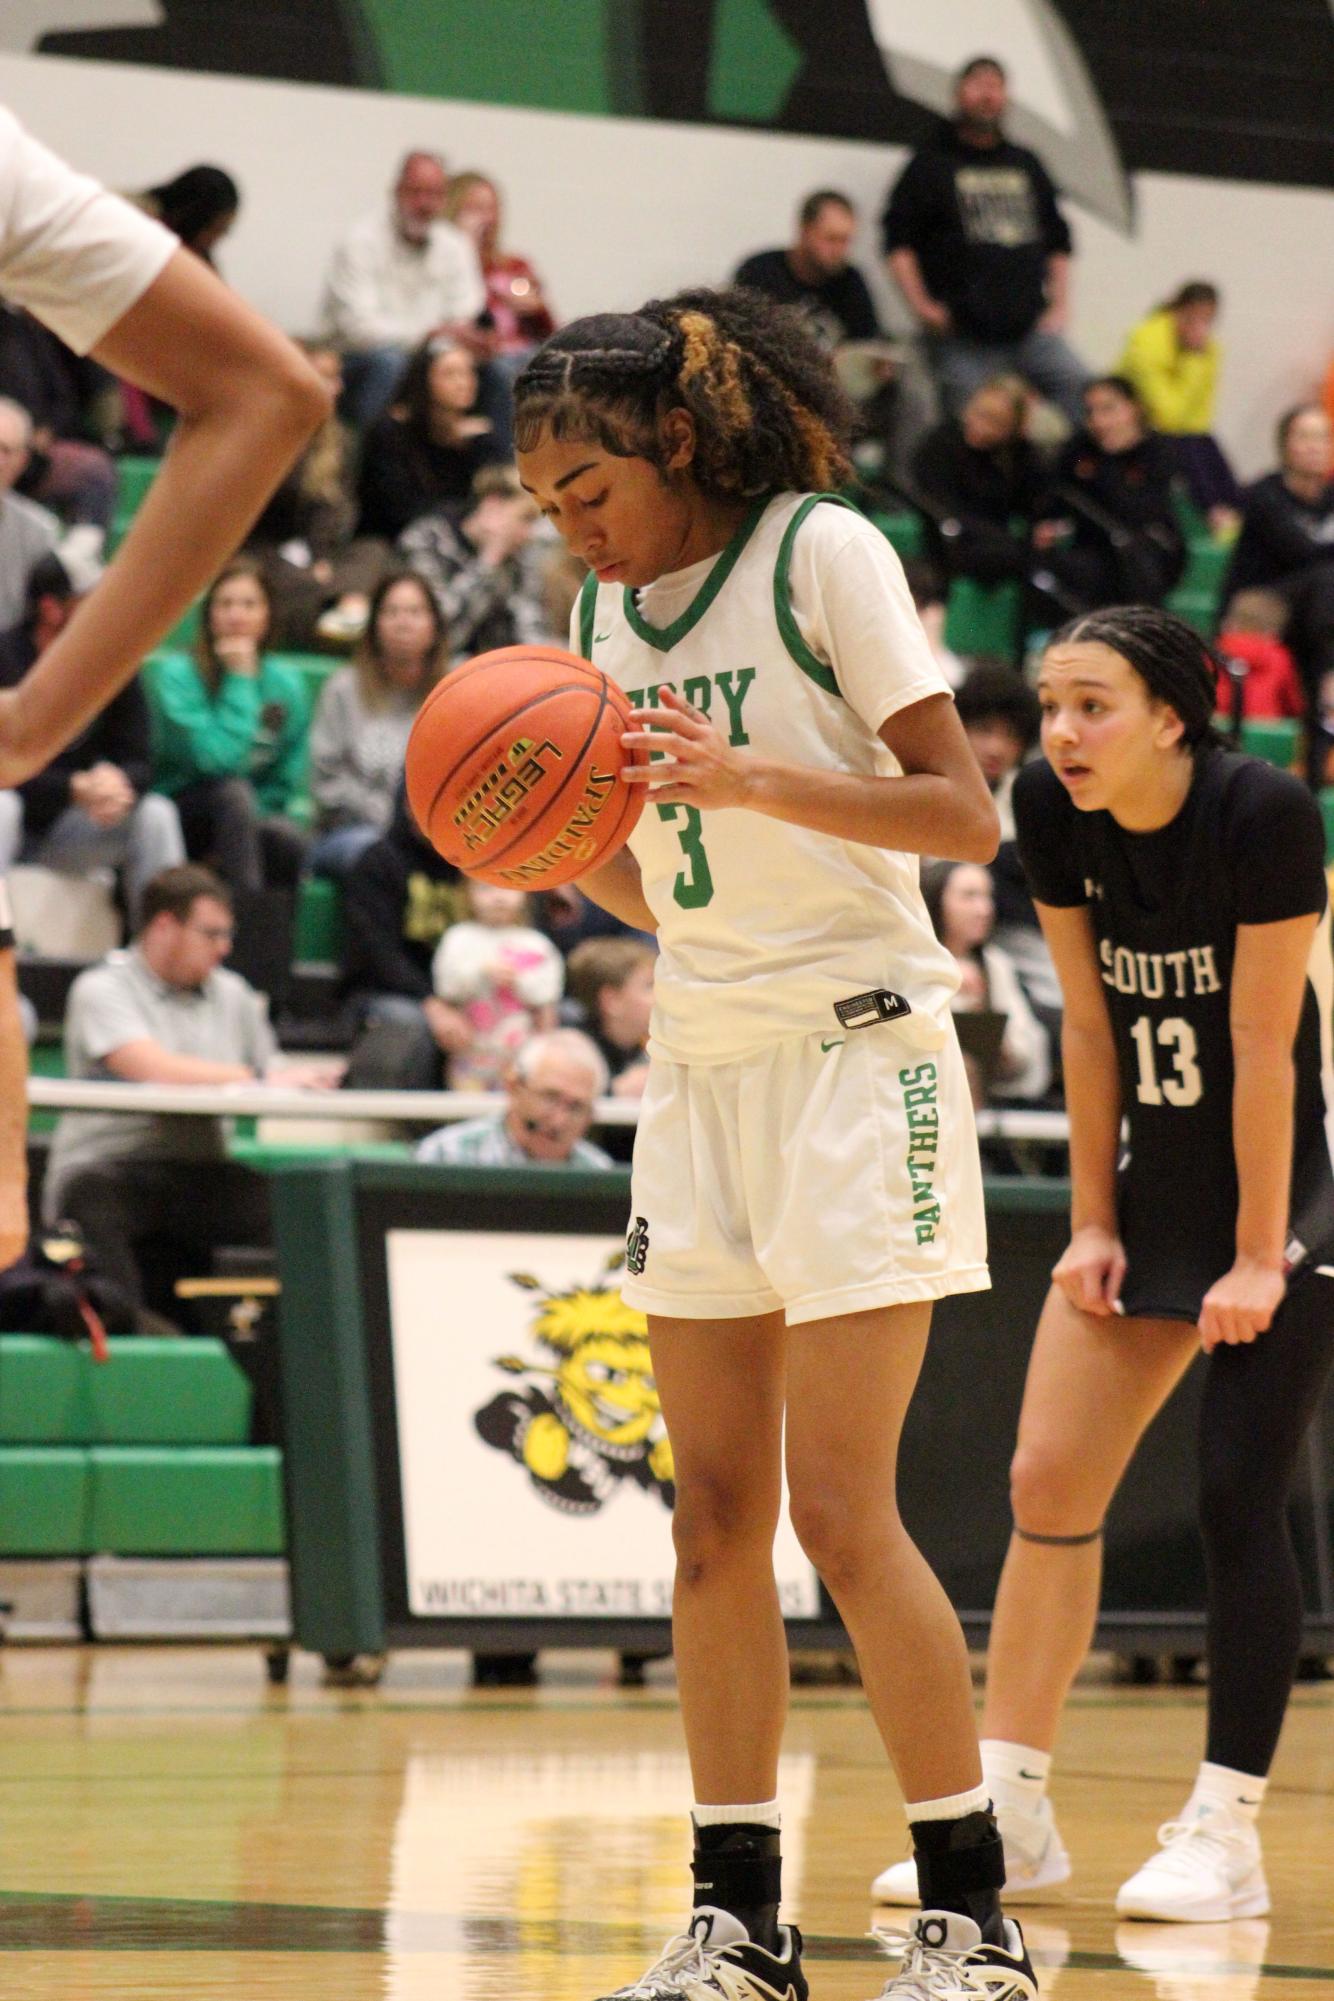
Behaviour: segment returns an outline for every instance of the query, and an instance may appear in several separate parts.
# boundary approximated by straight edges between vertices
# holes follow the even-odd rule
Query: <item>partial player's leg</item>
[[[773,1567],[773,1544],[780,1506],[783,1411],[788,1336],[781,1313],[719,1321],[648,1316],[653,1369],[673,1452],[676,1493],[673,1528],[677,1562],[673,1611],[673,1651],[695,1795],[694,1909],[688,1930],[670,1942],[657,1965],[624,1995],[727,1995],[730,2001],[806,2001],[799,1936],[778,1921],[781,1870],[777,1772],[788,1690],[787,1647]]]
[[[1014,1528],[993,1612],[982,1736],[983,1767],[1005,1840],[1010,1898],[1045,1894],[1069,1876],[1069,1865],[1044,1796],[1051,1754],[1068,1689],[1088,1650],[1096,1620],[1101,1582],[1103,1517],[1142,1433],[1183,1374],[1198,1347],[1198,1334],[1188,1323],[1085,1316],[1053,1287],[1042,1312],[1029,1366],[1012,1473]],[[885,1870],[872,1887],[881,1901],[907,1904],[916,1900],[910,1863]]]
[[[904,1792],[924,1910],[888,1995],[901,1984],[915,1994],[960,1991],[974,1972],[990,1981],[1004,1976],[1013,1996],[1036,1992],[1020,1935],[1001,1912],[1002,1848],[981,1774],[965,1640],[946,1594],[904,1527],[897,1507],[896,1472],[900,1435],[925,1351],[932,1306],[923,1301],[802,1324],[789,1335],[787,1461],[793,1526],[836,1603],[855,1646],[871,1708]]]
[[[1249,1345],[1219,1347],[1209,1359],[1200,1423],[1201,1519],[1209,1587],[1209,1716],[1206,1755],[1183,1813],[1168,1825],[1159,1852],[1121,1888],[1116,1903],[1121,1916],[1197,1922],[1261,1916],[1269,1907],[1257,1821],[1289,1697],[1302,1641],[1302,1586],[1289,1526],[1288,1501],[1307,1431],[1334,1363],[1334,1281],[1315,1273],[1301,1279],[1266,1332]]]

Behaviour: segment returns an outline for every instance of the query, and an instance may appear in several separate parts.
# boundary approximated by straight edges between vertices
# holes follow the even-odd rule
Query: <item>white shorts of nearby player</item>
[[[887,1024],[786,1038],[744,1061],[710,1066],[654,1061],[641,1107],[635,1154],[628,1266],[622,1296],[646,1312],[685,1318],[734,1318],[784,1309],[790,1325],[988,1287],[981,1175],[967,1078],[952,1027],[938,1051],[924,1053]]]

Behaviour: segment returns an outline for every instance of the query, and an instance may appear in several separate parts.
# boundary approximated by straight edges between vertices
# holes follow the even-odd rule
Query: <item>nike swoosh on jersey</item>
[[[826,1053],[835,1048],[843,1045],[844,1038],[838,1038],[833,1040],[822,1040],[821,1045],[821,1049],[822,1053]]]

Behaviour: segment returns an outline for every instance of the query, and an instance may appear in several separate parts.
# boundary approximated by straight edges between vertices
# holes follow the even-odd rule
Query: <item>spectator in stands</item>
[[[308,839],[292,816],[305,784],[308,708],[304,685],[296,670],[265,652],[273,611],[262,571],[251,559],[238,558],[225,566],[204,596],[195,655],[167,654],[158,662],[153,684],[157,717],[157,788],[176,801],[190,857],[209,861],[234,890],[246,892],[296,884]]]
[[[540,515],[531,497],[524,491],[512,466],[484,466],[473,483],[473,505],[458,523],[447,508],[439,507],[415,521],[398,540],[399,557],[429,583],[448,633],[452,656],[458,662],[490,649],[518,643],[544,643],[552,637],[543,582],[542,551],[532,545]]]
[[[1295,659],[1281,638],[1287,619],[1287,606],[1279,593],[1259,586],[1238,592],[1226,606],[1215,648],[1223,663],[1218,682],[1218,709],[1230,719],[1304,719],[1308,711]]]
[[[492,322],[494,358],[509,380],[535,346],[556,330],[557,323],[537,273],[526,258],[501,249],[502,205],[497,184],[477,171],[467,170],[452,177],[443,210],[446,219],[464,231],[475,244],[485,283],[487,307]]]
[[[938,937],[955,959],[960,983],[951,1005],[957,1014],[992,1011],[1005,1017],[994,1074],[987,1080],[973,1061],[969,1066],[975,1083],[988,1086],[982,1094],[975,1087],[975,1102],[987,1098],[1036,1100],[1046,1092],[1052,1071],[1048,1034],[1029,1005],[1009,955],[992,941],[996,909],[988,870],[979,864],[946,861],[929,865],[923,872],[923,897]]]
[[[123,869],[126,901],[132,922],[136,921],[145,884],[162,870],[186,860],[178,813],[171,800],[150,791],[151,761],[149,714],[141,683],[137,678],[129,682],[96,717],[45,769],[14,790],[0,791],[0,877],[18,860],[79,875],[95,868]],[[29,576],[27,612],[21,627],[0,637],[0,686],[13,687],[67,624],[81,598],[97,578],[92,574],[74,581],[57,555],[42,557]]]
[[[607,1062],[612,1096],[639,1099],[648,1075],[647,1041],[653,997],[656,948],[638,936],[590,938],[573,949],[566,967],[569,999],[577,1007],[579,1020]]]
[[[476,324],[486,305],[486,289],[473,240],[443,215],[449,182],[442,159],[434,153],[416,149],[403,159],[389,204],[354,224],[335,249],[326,287],[326,314],[329,330],[345,354],[348,414],[359,429],[369,426],[395,397],[410,354],[434,335],[449,335],[478,359],[489,357],[491,340]]]
[[[1234,534],[1239,520],[1240,491],[1231,468],[1212,431],[1221,351],[1213,332],[1220,305],[1219,289],[1205,280],[1188,281],[1130,332],[1117,371],[1133,385],[1150,424],[1161,434],[1174,440],[1178,463],[1193,503],[1207,516],[1215,535]]]
[[[1334,669],[1334,435],[1329,418],[1319,404],[1311,403],[1289,410],[1280,421],[1277,434],[1280,467],[1244,490],[1243,524],[1228,573],[1227,595],[1259,585],[1279,593],[1288,610],[1283,636],[1298,662],[1309,704],[1314,708],[1323,677]]]
[[[1071,235],[1057,204],[1055,189],[1039,157],[1004,137],[1007,87],[1005,67],[992,56],[977,56],[966,63],[956,79],[955,115],[911,158],[892,190],[883,218],[883,242],[891,273],[921,326],[946,409],[957,412],[981,383],[1001,373],[1018,373],[1077,424],[1087,371],[1063,338],[1067,320]]]
[[[466,1043],[469,1027],[462,1013],[434,995],[432,961],[441,936],[463,909],[461,877],[416,829],[401,786],[386,835],[366,849],[349,871],[344,884],[343,986],[363,1033],[349,1061],[349,1079],[369,1088],[440,1088],[445,1057]]]
[[[564,963],[552,943],[530,923],[530,900],[524,891],[470,880],[465,885],[466,916],[446,929],[433,960],[432,977],[435,994],[464,1017],[469,1034],[450,1051],[447,1069],[449,1088],[463,1092],[498,1089],[519,1047],[534,1034],[556,1027],[558,1006],[564,987]]]
[[[960,686],[968,671],[966,662],[946,645],[944,635],[947,616],[946,587],[941,573],[935,564],[921,557],[910,557],[903,562],[905,578],[934,659],[952,690]]]
[[[0,397],[0,633],[12,630],[24,616],[31,572],[39,559],[54,552],[60,539],[59,522],[47,509],[13,492],[29,461],[33,425],[26,409],[8,397]]]
[[[1051,1049],[1058,1050],[1062,1002],[1059,984],[1018,854],[1011,797],[1016,772],[1032,751],[1039,734],[1040,712],[1035,692],[1015,669],[1004,661],[978,661],[956,692],[956,709],[995,802],[1001,827],[998,851],[989,867],[995,908],[995,927],[991,941],[1009,956],[1032,1009],[1048,1033]]]
[[[840,191],[824,188],[805,197],[798,211],[795,240],[788,246],[753,253],[738,266],[732,282],[800,310],[824,346],[833,352],[849,341],[874,340],[882,335],[877,312],[864,277],[850,258],[857,227],[857,215],[852,201]]]
[[[383,542],[355,536],[358,515],[356,442],[347,426],[332,412],[269,501],[247,538],[244,551],[262,564],[274,607],[273,642],[280,646],[309,651],[316,638],[352,641],[365,630],[370,596],[390,564]],[[338,351],[326,343],[299,343],[336,400],[341,387],[342,367]]]
[[[105,416],[99,409],[114,388],[113,379],[86,357],[79,356],[31,314],[16,308],[0,308],[0,393],[24,407],[33,425],[28,464],[18,484],[18,491],[56,512],[66,522],[100,531],[84,540],[96,552],[111,525],[116,502],[117,480],[113,459],[98,438],[97,425]]]
[[[313,1064],[280,1067],[264,997],[223,965],[233,941],[232,904],[227,886],[204,868],[187,865],[166,870],[146,886],[136,942],[80,974],[71,988],[65,1023],[65,1067],[70,1078],[166,1085],[220,1085],[258,1080],[321,1089],[336,1080],[337,1066]],[[48,1225],[67,1218],[76,1225],[95,1265],[137,1301],[171,1313],[171,1284],[180,1274],[209,1272],[218,1245],[269,1243],[268,1187],[262,1176],[227,1158],[227,1120],[195,1115],[83,1111],[62,1114],[53,1139],[42,1208]],[[158,1289],[146,1284],[145,1254],[150,1243],[161,1260]]]
[[[472,355],[450,335],[434,336],[411,357],[395,405],[374,424],[365,438],[360,483],[360,533],[393,542],[417,519],[441,507],[459,510],[466,504],[478,469],[505,457],[488,419],[477,412],[478,374]]]
[[[422,701],[448,669],[447,634],[433,595],[425,580],[409,571],[390,572],[373,594],[368,628],[352,663],[336,670],[321,688],[309,736],[310,793],[316,809],[316,838],[308,859],[314,872],[340,879],[388,828],[402,775],[408,738]]]
[[[201,164],[185,170],[171,180],[148,189],[138,198],[140,205],[165,225],[189,249],[211,266],[214,251],[235,224],[241,204],[240,190],[231,175],[216,166]]]
[[[1017,769],[1031,751],[1037,739],[1041,714],[1035,693],[1019,673],[1005,662],[981,661],[972,668],[956,692],[956,709],[998,810],[1001,842],[1015,840],[1015,828],[1010,798]]]
[[[1121,602],[1162,603],[1179,578],[1186,561],[1186,547],[1175,506],[1176,464],[1169,444],[1148,428],[1133,387],[1120,376],[1106,376],[1089,383],[1084,396],[1086,426],[1061,448],[1033,539],[1042,559],[1034,580],[1043,589],[1054,579],[1063,607],[1079,611]]]
[[[609,1169],[613,1164],[607,1153],[586,1139],[598,1098],[605,1094],[608,1082],[607,1065],[594,1044],[577,1029],[560,1028],[532,1037],[516,1054],[508,1082],[508,1106],[497,1115],[441,1127],[420,1142],[416,1158],[434,1164],[456,1164]]]
[[[1029,393],[1023,380],[1014,375],[992,378],[972,392],[959,415],[944,418],[921,442],[913,459],[914,498],[919,496],[934,557],[950,576],[968,576],[985,585],[1027,577],[1031,559],[1029,535],[1048,476],[1041,456],[1026,436]]]
[[[860,408],[862,437],[856,455],[857,471],[870,486],[878,486],[882,474],[896,475],[906,471],[911,449],[934,415],[934,396],[902,348],[888,341],[864,276],[850,258],[858,219],[851,200],[838,190],[822,188],[805,197],[797,213],[795,239],[790,245],[753,254],[738,266],[733,282],[797,309],[835,360],[842,384]]]

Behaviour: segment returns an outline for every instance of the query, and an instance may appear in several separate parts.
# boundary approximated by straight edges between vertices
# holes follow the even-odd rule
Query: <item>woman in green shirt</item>
[[[308,838],[291,815],[305,780],[308,706],[301,676],[264,652],[273,612],[263,572],[250,559],[236,558],[221,571],[204,597],[196,653],[165,656],[154,681],[157,731],[155,786],[176,800],[190,858],[209,861],[234,888],[244,891],[296,883]]]

